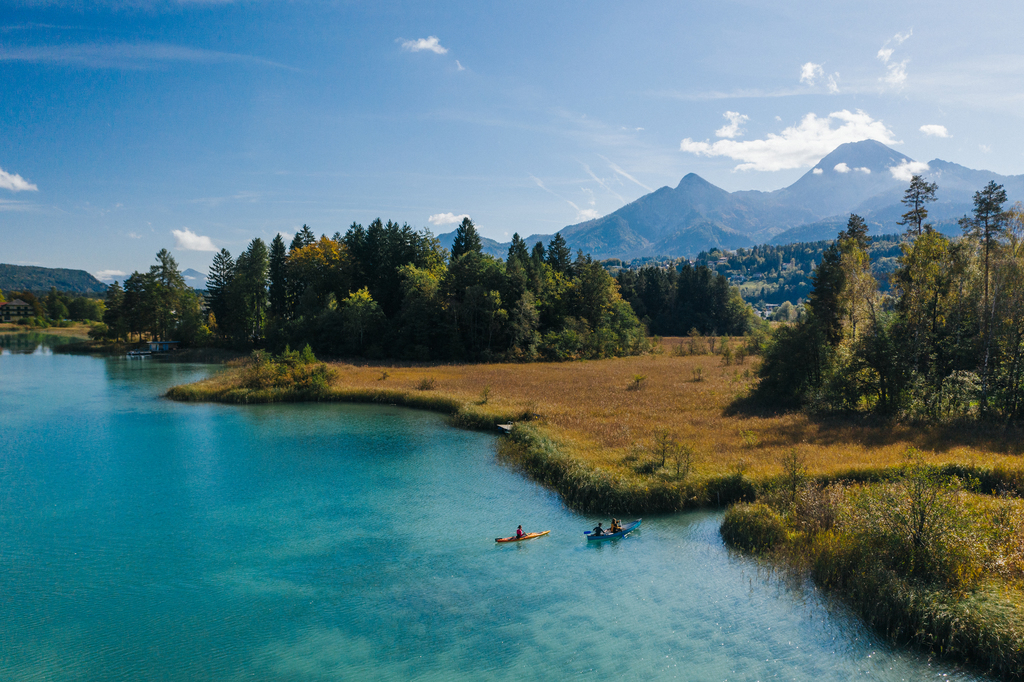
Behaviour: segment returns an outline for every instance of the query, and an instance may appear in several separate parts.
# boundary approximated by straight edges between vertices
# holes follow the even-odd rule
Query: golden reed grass
[[[961,428],[892,423],[845,417],[818,418],[799,412],[756,413],[730,409],[747,394],[755,378],[756,356],[727,366],[718,355],[679,356],[673,352],[685,340],[665,338],[660,353],[644,356],[563,363],[424,365],[329,363],[336,373],[330,387],[335,400],[370,400],[377,394],[381,400],[421,407],[463,405],[470,411],[500,419],[527,413],[535,414],[534,424],[572,457],[614,472],[628,468],[623,459],[641,450],[652,451],[658,431],[665,431],[695,452],[691,475],[709,476],[738,471],[757,481],[781,475],[783,456],[794,448],[811,475],[830,476],[846,472],[881,469],[900,463],[909,446],[918,449],[926,462],[970,464],[979,467],[1015,468],[1024,447],[1019,431],[1000,428]],[[170,396],[187,400],[220,399],[236,382],[239,370],[235,368]]]

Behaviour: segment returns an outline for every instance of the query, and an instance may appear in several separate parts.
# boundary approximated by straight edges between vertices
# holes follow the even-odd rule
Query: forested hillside
[[[51,268],[5,264],[0,264],[0,289],[5,290],[31,291],[39,293],[48,292],[52,287],[62,292],[82,294],[99,294],[104,292],[107,287],[86,271],[58,268]]]

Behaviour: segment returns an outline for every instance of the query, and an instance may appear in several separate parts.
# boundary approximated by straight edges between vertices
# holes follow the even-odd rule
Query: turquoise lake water
[[[55,354],[26,342],[0,359],[0,680],[784,680],[979,680],[985,678],[883,643],[840,609],[826,605],[808,586],[793,586],[722,546],[717,512],[645,518],[642,530],[622,540],[587,544],[581,532],[603,519],[569,512],[556,495],[496,463],[492,435],[450,429],[438,415],[388,407],[329,405],[248,406],[182,405],[160,398],[167,387],[207,375],[211,367]],[[548,537],[511,545],[495,545],[494,537],[511,534],[519,522],[527,531],[552,530]]]

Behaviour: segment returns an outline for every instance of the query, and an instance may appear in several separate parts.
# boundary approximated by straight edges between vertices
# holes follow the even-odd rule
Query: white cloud
[[[214,245],[209,237],[196,234],[186,227],[182,230],[172,230],[172,234],[175,238],[177,248],[190,251],[218,251],[218,248]]]
[[[577,205],[572,202],[568,202],[577,210],[577,221],[582,222],[596,219],[600,217],[600,213],[595,209],[580,209]]]
[[[820,175],[824,173],[823,169],[815,167],[812,172],[815,175]]]
[[[894,36],[893,40],[899,45],[906,41],[906,40],[912,36],[912,29],[906,33],[898,33]]]
[[[839,74],[840,73],[836,72],[828,76],[826,85],[830,94],[835,94],[839,92],[838,82]]]
[[[809,85],[814,85],[818,78],[823,77],[824,73],[822,65],[810,62],[806,62],[801,68],[800,82]]]
[[[948,138],[952,137],[944,126],[936,124],[928,124],[920,126],[919,130],[926,135],[943,138]]]
[[[927,163],[923,162],[910,161],[903,159],[900,164],[889,168],[890,172],[895,179],[905,182],[910,182],[913,175],[918,175],[928,171],[930,169]]]
[[[0,189],[6,189],[14,192],[23,191],[38,191],[38,187],[34,184],[27,181],[19,175],[9,173],[0,169]]]
[[[884,63],[888,63],[895,49],[891,48],[883,47],[877,53],[876,57]]]
[[[411,52],[430,51],[439,54],[446,54],[449,50],[440,45],[439,40],[436,36],[431,36],[425,39],[410,40],[406,41],[398,38],[403,49]]]
[[[428,221],[433,225],[438,226],[461,223],[464,218],[469,218],[469,214],[464,214],[456,215],[450,212],[446,213],[441,213],[432,215],[428,217]]]
[[[459,60],[455,61],[457,67],[457,71],[463,71],[466,69],[461,64]]]
[[[834,168],[835,171],[841,173],[847,173],[851,170],[848,165],[844,162],[837,164]]]
[[[892,87],[901,88],[905,83],[907,79],[907,75],[906,66],[909,60],[904,60],[901,62],[888,64],[887,69],[887,73],[880,80],[888,85]]]
[[[94,273],[95,277],[101,281],[110,281],[116,278],[125,276],[126,272],[118,270],[102,270]]]
[[[889,145],[898,143],[891,131],[880,121],[875,120],[861,110],[853,114],[847,110],[842,110],[821,118],[812,113],[807,114],[798,125],[785,128],[781,134],[768,134],[767,139],[742,141],[720,140],[712,144],[708,142],[696,142],[689,138],[682,140],[679,150],[704,156],[724,156],[741,162],[734,170],[775,171],[813,166],[822,158],[841,144],[871,139]],[[833,128],[833,122],[838,123],[838,127]]]
[[[748,116],[732,111],[727,111],[722,115],[730,122],[714,132],[717,137],[733,139],[740,135],[743,131],[740,130],[740,126],[744,123],[749,120]]]
[[[979,144],[979,148],[982,152],[986,153],[990,153],[992,148],[988,145],[983,144]]]

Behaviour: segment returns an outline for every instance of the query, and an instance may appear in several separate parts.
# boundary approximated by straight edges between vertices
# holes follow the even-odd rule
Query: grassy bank
[[[912,461],[893,470],[885,482],[823,484],[802,478],[798,467],[791,468],[792,477],[764,490],[760,503],[736,505],[728,510],[722,524],[722,537],[733,547],[762,554],[787,568],[808,574],[814,582],[852,607],[872,627],[894,641],[912,643],[934,654],[974,664],[1007,680],[1024,678],[1024,502],[1017,498],[977,493],[983,484],[970,471],[928,466],[915,456]]]

